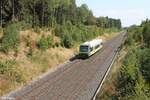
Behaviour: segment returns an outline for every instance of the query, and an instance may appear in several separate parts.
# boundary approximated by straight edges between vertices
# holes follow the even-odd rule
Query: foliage
[[[132,36],[130,35],[128,35],[126,41],[125,40],[125,45],[126,45],[130,46],[134,44],[135,41],[134,40]]]
[[[38,44],[38,46],[41,50],[45,50],[44,51],[50,47],[54,46],[53,45],[53,40],[52,36],[46,36],[48,37],[42,36],[39,40],[37,44]]]
[[[106,28],[112,28],[110,29],[116,28],[120,29],[121,27],[121,21],[118,19],[114,19],[106,17],[102,17],[96,18],[86,4],[80,5],[82,6],[77,7],[75,0],[63,0],[65,1],[59,0],[10,0],[3,0],[2,2],[3,6],[2,11],[5,13],[2,13],[3,18],[2,23],[4,28],[5,26],[11,22],[15,22],[20,23],[21,28],[24,30],[32,27],[35,32],[39,33],[41,32],[40,28],[50,28],[52,33],[60,37],[63,43],[62,44],[66,47],[71,47],[73,41],[74,42],[83,42],[91,39],[103,33],[103,29]],[[47,42],[51,44],[50,41],[47,41],[43,39],[41,39],[43,43],[38,44],[40,48],[47,48]],[[5,45],[7,46],[4,46],[4,51],[8,51],[9,46]],[[65,41],[70,41],[69,43]],[[19,36],[17,35],[12,35],[15,36]],[[40,46],[43,45],[42,47]]]
[[[38,42],[38,46],[40,49],[45,51],[47,49],[48,49],[49,42],[48,44],[47,37],[46,39],[43,35],[43,38],[42,36]]]
[[[118,88],[117,86],[119,93],[118,95],[123,97],[131,95],[133,95],[134,91],[135,83],[136,85],[137,75],[137,70],[136,68],[137,64],[138,60],[137,62],[137,57],[135,51],[131,49],[130,51],[125,58],[122,69],[119,75],[118,74],[118,79],[117,84],[118,82]]]
[[[149,79],[150,75],[150,66],[149,68],[150,64],[150,49],[145,49],[141,51],[140,56],[141,54],[140,59],[140,67],[139,65],[140,69],[140,70],[142,73],[147,82],[149,82],[150,84],[150,77]]]
[[[117,27],[119,30],[121,27],[121,23],[120,19],[114,19],[106,17],[101,17],[97,18],[97,25],[98,27],[107,28]]]
[[[5,28],[4,32],[4,36],[2,38],[2,48],[1,49],[5,52],[7,52],[11,49],[17,49],[17,48],[19,44],[19,31],[20,27],[19,29],[20,25],[18,24],[16,24],[12,23],[14,24],[10,24]]]
[[[129,28],[128,29],[128,37],[126,41],[126,45],[128,53],[126,56],[126,58],[124,60],[123,66],[121,72],[119,73],[117,83],[118,81],[117,88],[118,97],[119,99],[138,100],[149,100],[150,98],[150,92],[149,94],[150,88],[149,84],[150,82],[150,78],[149,80],[150,74],[150,67],[149,69],[150,63],[149,64],[150,59],[150,55],[149,40],[150,39],[149,35],[150,27],[149,28],[150,22],[147,20],[144,22],[139,26],[132,26]],[[143,41],[145,45],[143,45]]]
[[[64,35],[63,40],[63,45],[67,48],[71,48],[73,45],[73,39],[68,35]]]
[[[84,4],[79,7],[77,7],[75,0],[41,0],[18,0],[2,0],[2,3],[1,1],[3,7],[1,11],[5,13],[2,13],[3,18],[1,22],[2,22],[3,26],[4,26],[11,21],[17,20],[18,22],[22,21],[25,23],[27,23],[27,26],[32,26],[33,28],[38,26],[39,27],[54,27],[54,23],[57,24],[61,25],[65,22],[69,21],[74,25],[79,24],[92,25],[96,25],[103,28],[107,28],[114,27],[121,28],[121,21],[117,19],[117,20],[111,18],[105,17],[96,18],[86,4]],[[97,21],[98,23],[95,22]]]
[[[13,82],[18,82],[19,83],[24,82],[24,78],[22,74],[21,75],[21,71],[20,73],[14,66],[15,64],[15,60],[9,60],[5,62],[0,62],[0,75],[5,75],[5,78],[11,80]]]
[[[134,26],[132,26],[127,30],[128,32],[128,36],[130,39],[131,37],[133,41],[134,40],[136,42],[143,42],[143,34],[142,36],[143,27],[132,25]]]
[[[111,33],[112,31],[114,32],[119,30],[113,28],[111,29],[103,29],[93,25],[91,26],[85,26],[81,24],[80,24],[76,26],[73,25],[69,22],[67,22],[67,23],[61,26],[58,26],[55,30],[55,35],[61,38],[63,46],[64,44],[64,38],[69,37],[71,41],[73,41],[73,43],[79,43],[87,41],[97,37],[97,36],[101,35],[106,32],[107,33]],[[72,44],[72,42],[70,43]]]
[[[143,31],[143,35],[144,41],[147,47],[150,47],[150,40],[149,42],[150,38],[150,22],[147,22],[144,27]]]
[[[48,36],[47,38],[48,46],[51,47],[53,46],[53,37],[52,36]]]

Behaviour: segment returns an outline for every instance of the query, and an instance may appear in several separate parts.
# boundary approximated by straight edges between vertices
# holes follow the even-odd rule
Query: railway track
[[[15,100],[91,100],[95,94],[98,88],[100,83],[103,79],[113,60],[115,55],[116,55],[116,51],[121,44],[125,37],[124,38],[125,33],[122,33],[110,40],[105,43],[103,48],[98,52],[92,56],[88,59],[75,59],[68,62],[70,63],[65,64],[65,65],[54,72],[48,74],[44,77],[32,83],[17,91],[11,93],[7,96],[15,98]]]

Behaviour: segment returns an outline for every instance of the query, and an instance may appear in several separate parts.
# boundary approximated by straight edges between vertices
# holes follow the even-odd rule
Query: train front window
[[[80,52],[88,52],[89,51],[88,46],[80,46]]]

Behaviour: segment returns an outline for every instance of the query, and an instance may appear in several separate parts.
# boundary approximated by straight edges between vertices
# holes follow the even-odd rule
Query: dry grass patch
[[[101,36],[97,37],[98,39],[102,39],[104,42],[111,39],[119,34],[119,32],[115,33],[105,33]]]

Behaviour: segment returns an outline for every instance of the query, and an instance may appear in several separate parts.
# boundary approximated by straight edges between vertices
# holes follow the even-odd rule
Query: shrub
[[[55,29],[55,35],[62,38],[64,33],[63,30],[63,26],[59,25],[57,25],[57,27]]]
[[[16,62],[15,60],[7,60],[9,61],[1,62],[0,63],[0,75],[4,75],[6,79],[12,81],[12,82],[16,82],[20,83],[25,81],[23,76],[20,71],[19,73],[19,70],[16,70],[15,66],[14,66]]]
[[[49,44],[47,40],[48,39],[42,36],[40,40],[38,42],[38,46],[40,49],[46,51],[44,50],[48,49]]]
[[[48,36],[47,38],[48,46],[51,47],[52,47],[53,43],[53,39],[52,36]]]
[[[1,49],[5,52],[7,52],[11,49],[16,49],[18,47],[19,43],[19,32],[20,28],[19,24],[15,23],[11,24],[10,24],[5,28],[4,32],[4,36],[2,38],[2,48]]]
[[[141,54],[140,59],[140,71],[141,71],[143,75],[147,82],[148,81],[150,84],[150,49],[144,49],[143,51],[142,49],[140,56]]]
[[[134,41],[134,39],[130,36],[128,36],[125,42],[125,44],[130,46],[133,45]]]
[[[143,30],[143,33],[144,41],[147,47],[150,47],[150,40],[149,42],[150,36],[150,30],[149,26],[150,28],[150,23],[148,24],[146,24]]]
[[[136,83],[138,70],[137,69],[137,64],[138,60],[135,50],[134,52],[134,48],[132,49],[130,49],[130,51],[126,56],[124,60],[122,69],[118,76],[117,85],[118,92],[120,96],[124,97],[129,95],[133,95],[134,93]]]
[[[19,22],[22,29],[23,30],[31,29],[32,28],[32,24],[30,23],[25,22],[27,21],[23,21]]]
[[[67,48],[71,48],[73,45],[73,41],[72,37],[68,35],[64,35],[63,41],[63,45]]]

